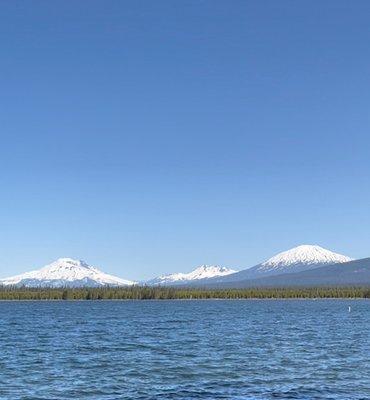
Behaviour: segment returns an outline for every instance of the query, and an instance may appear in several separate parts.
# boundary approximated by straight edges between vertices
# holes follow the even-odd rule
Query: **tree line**
[[[4,286],[0,288],[0,300],[148,300],[197,299],[306,299],[335,298],[370,298],[370,287],[324,287],[266,288],[228,289],[211,289],[189,288],[161,287],[136,286],[126,287],[73,288],[37,288],[15,287]]]

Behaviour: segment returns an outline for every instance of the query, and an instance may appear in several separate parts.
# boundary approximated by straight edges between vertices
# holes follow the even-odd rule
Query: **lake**
[[[235,300],[211,301],[162,301],[0,302],[0,399],[11,399],[206,399],[370,399],[370,300]]]

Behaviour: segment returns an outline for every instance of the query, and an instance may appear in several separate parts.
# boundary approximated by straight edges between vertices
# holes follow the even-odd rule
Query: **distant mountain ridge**
[[[105,273],[94,267],[90,266],[82,260],[76,260],[69,258],[60,258],[54,262],[40,269],[0,280],[0,284],[8,286],[45,287],[88,287],[111,286],[124,286],[136,284],[135,282],[127,280],[111,275]]]
[[[213,265],[203,265],[188,273],[177,273],[159,276],[159,277],[146,281],[145,284],[150,285],[173,285],[190,283],[190,282],[217,277],[226,276],[238,271],[224,267]]]
[[[203,265],[188,273],[177,273],[164,275],[139,283],[150,286],[159,286],[220,287],[246,287],[263,285],[316,284],[324,283],[328,284],[336,282],[361,282],[365,284],[370,284],[370,280],[367,276],[367,266],[370,262],[370,258],[356,261],[346,256],[328,250],[316,245],[301,245],[289,250],[284,251],[253,267],[239,271],[216,265]],[[0,280],[0,285],[10,286],[47,287],[89,287],[134,285],[138,283],[107,274],[81,260],[76,260],[69,258],[61,258],[56,261],[40,269]]]

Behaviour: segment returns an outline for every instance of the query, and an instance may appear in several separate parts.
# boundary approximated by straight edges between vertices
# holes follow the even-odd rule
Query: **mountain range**
[[[178,273],[163,275],[147,281],[143,284],[152,285],[163,285],[184,284],[189,283],[195,281],[200,281],[206,279],[225,276],[232,274],[238,271],[229,268],[218,266],[207,265],[203,265],[188,273]]]
[[[349,257],[333,252],[316,245],[301,245],[287,251],[282,252],[252,267],[238,271],[234,269],[213,265],[203,265],[188,273],[177,273],[164,275],[139,283],[140,285],[157,286],[185,286],[213,288],[232,288],[272,286],[282,286],[345,285],[370,285],[370,258],[359,260],[353,260]],[[0,285],[13,286],[42,287],[76,287],[125,286],[139,284],[136,282],[104,273],[97,268],[89,265],[83,261],[69,258],[62,258],[40,269],[0,280]]]

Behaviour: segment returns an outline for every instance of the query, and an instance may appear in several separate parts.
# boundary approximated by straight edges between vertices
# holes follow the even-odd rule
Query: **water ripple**
[[[346,399],[357,400],[370,399],[370,303],[364,300],[351,302],[352,312],[348,313],[348,301],[254,301],[231,301],[45,302],[0,302],[0,399],[102,399],[106,400],[127,399],[147,400],[154,399],[204,400],[229,399],[257,400],[280,399]]]

